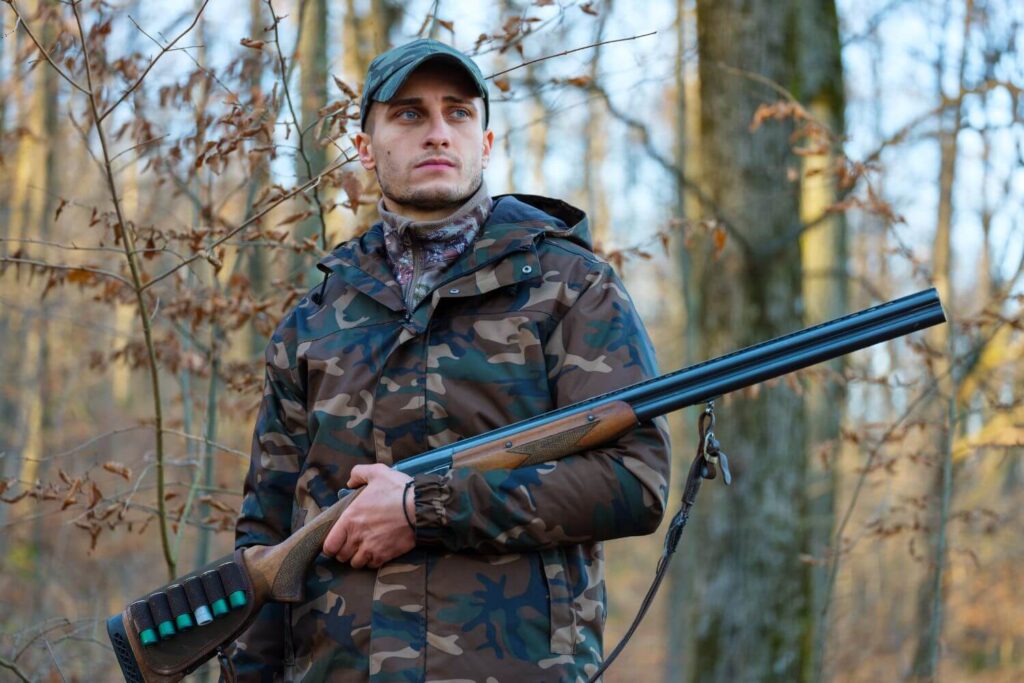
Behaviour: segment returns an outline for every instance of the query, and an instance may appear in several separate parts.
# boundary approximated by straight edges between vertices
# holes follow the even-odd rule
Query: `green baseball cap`
[[[462,68],[471,78],[484,102],[486,127],[489,120],[489,98],[485,80],[479,68],[473,60],[463,53],[448,45],[432,39],[421,39],[396,47],[377,56],[370,65],[367,72],[361,100],[361,127],[365,131],[367,116],[373,101],[387,102],[394,96],[411,73],[425,62],[436,59],[447,61]]]

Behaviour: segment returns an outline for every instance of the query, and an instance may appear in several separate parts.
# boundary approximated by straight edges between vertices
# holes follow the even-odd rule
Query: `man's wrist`
[[[414,522],[415,514],[415,504],[414,499],[411,503],[407,500],[408,496],[409,490],[414,487],[415,479],[410,479],[405,485],[403,489],[402,500],[402,508],[405,519],[409,527],[415,536],[416,526]],[[412,508],[412,512],[410,512],[410,508]]]

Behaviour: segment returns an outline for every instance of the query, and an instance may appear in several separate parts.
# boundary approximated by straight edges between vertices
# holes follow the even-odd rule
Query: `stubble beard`
[[[383,196],[396,205],[416,209],[422,211],[438,211],[442,209],[450,208],[454,211],[468,200],[480,187],[482,180],[482,169],[477,169],[475,174],[464,182],[453,185],[416,190],[404,187],[399,183],[393,184],[385,179],[378,168],[376,174]]]

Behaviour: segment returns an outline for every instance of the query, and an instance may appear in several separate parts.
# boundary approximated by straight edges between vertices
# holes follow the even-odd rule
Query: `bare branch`
[[[169,52],[174,45],[194,28],[210,0],[204,0],[191,23],[154,57],[133,84],[112,104],[97,118],[97,125],[101,122],[111,113],[133,92],[140,86],[148,74],[158,61],[162,57]],[[85,44],[85,39],[83,34],[83,53],[86,49]]]
[[[115,247],[82,247],[78,246],[73,243],[67,244],[43,240],[24,238],[12,238],[0,237],[0,243],[6,242],[13,243],[35,244],[45,246],[72,251],[88,251],[109,252],[121,254],[122,250]]]
[[[0,667],[11,671],[18,679],[24,683],[30,683],[30,680],[14,662],[8,660],[0,655]]]
[[[52,264],[42,261],[14,257],[0,256],[0,262],[29,265],[35,267],[47,269],[66,271],[82,271],[92,273],[113,279],[131,288],[133,285],[131,281],[113,272],[87,266],[79,266],[60,264]]]
[[[54,666],[59,674],[62,681],[66,683],[66,678],[63,673],[61,669],[58,661],[50,643],[49,640],[44,638],[43,642],[53,661]]]
[[[166,428],[162,431],[167,434],[177,435],[183,438],[204,444],[230,454],[237,455],[246,459],[250,458],[250,454],[223,444],[210,440],[208,437],[189,434],[183,431],[175,429]]]
[[[647,33],[625,38],[608,40],[560,52],[524,62],[520,64],[490,75],[484,79],[489,80],[529,65],[550,59],[567,55],[575,52],[598,47],[604,45],[635,40],[641,38],[655,35],[657,31]]]
[[[102,123],[103,117],[99,115],[97,98],[92,92],[92,71],[86,36],[77,2],[72,2],[72,8],[81,42],[85,71],[90,90],[88,100],[102,152],[104,173],[119,228],[135,295],[147,353],[154,407],[154,430],[157,489],[157,504],[160,511],[158,522],[164,559],[169,578],[173,578],[176,573],[176,559],[171,552],[168,535],[166,510],[164,496],[164,449],[162,429],[163,425],[163,411],[157,355],[153,337],[151,315],[155,316],[156,308],[149,314],[142,286],[142,271],[136,255],[133,232],[127,227],[116,185],[105,132]],[[196,17],[186,32],[194,26],[209,0],[205,0]],[[142,80],[155,63],[155,58],[138,82]],[[174,42],[183,36],[183,32]]]
[[[752,253],[752,247],[735,225],[727,219],[711,197],[696,183],[690,180],[677,165],[663,155],[653,144],[648,128],[642,123],[630,117],[615,106],[607,92],[595,83],[591,83],[587,88],[596,93],[603,99],[610,114],[628,127],[639,133],[645,152],[665,170],[675,178],[676,182],[685,187],[695,196],[704,208],[714,214],[716,218],[741,247],[748,256]]]
[[[307,176],[312,176],[312,165],[305,150],[305,132],[301,127],[293,105],[284,57],[281,47],[278,27],[280,22],[273,7],[273,0],[265,0],[274,20],[272,25],[274,33],[274,42],[282,78],[282,86],[294,126],[298,134],[298,150],[306,168]],[[317,207],[318,219],[320,224],[322,248],[326,251],[328,248],[326,230],[326,222],[323,205],[320,199],[318,183],[313,186],[313,198]]]
[[[153,143],[169,136],[169,134],[164,134],[144,141],[125,149],[111,157],[110,161],[112,162],[121,156],[131,151]]]
[[[89,95],[91,92],[79,84],[57,64],[53,60],[43,47],[31,29],[28,23],[24,18],[15,0],[4,0],[9,3],[18,20],[24,28],[30,39],[46,60],[59,76],[69,83],[74,88],[84,94]]]
[[[179,48],[165,48],[169,51],[173,51],[180,50],[204,73],[223,88],[228,94],[234,96],[237,100],[237,94],[233,91],[211,71],[199,63],[189,51],[191,49],[202,47],[200,44],[196,46],[183,46]],[[161,43],[142,28],[134,18],[128,15],[129,19],[142,34],[148,38],[159,47],[165,49]]]
[[[356,157],[346,157],[341,161],[333,164],[318,175],[277,199],[261,211],[246,220],[210,244],[201,252],[194,255],[150,280],[141,287],[142,292],[184,267],[200,259],[208,258],[213,254],[213,250],[259,220],[275,208],[292,197],[306,190],[319,184],[323,177],[352,162]]]

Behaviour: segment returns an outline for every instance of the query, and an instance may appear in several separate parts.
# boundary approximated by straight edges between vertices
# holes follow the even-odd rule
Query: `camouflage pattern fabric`
[[[423,38],[391,49],[377,56],[369,66],[362,92],[360,112],[362,130],[366,130],[367,117],[374,101],[387,102],[396,94],[410,74],[426,61],[433,60],[441,60],[450,64],[453,68],[462,70],[467,73],[482,97],[484,106],[484,127],[487,127],[489,120],[489,96],[486,82],[478,66],[471,58],[454,48],[437,40]]]
[[[446,270],[466,249],[473,242],[490,213],[492,201],[484,182],[457,212],[443,219],[435,221],[414,221],[385,209],[383,197],[377,205],[381,218],[387,257],[392,270],[403,291],[407,309],[414,309],[433,289]]]
[[[381,225],[337,248],[319,265],[330,274],[321,306],[306,297],[279,326],[267,348],[267,379],[237,531],[237,546],[276,543],[332,502],[354,464],[395,461],[656,375],[652,348],[627,293],[610,266],[591,253],[585,215],[558,200],[519,195],[498,197],[480,235],[420,305],[409,313],[386,259]],[[465,469],[415,477],[417,548],[377,570],[357,570],[321,556],[307,576],[307,603],[295,607],[271,606],[238,642],[233,658],[241,681],[467,681],[496,682],[585,680],[601,663],[606,606],[602,540],[653,532],[662,518],[667,497],[669,452],[665,425],[659,420],[639,427],[613,445],[540,466],[482,473]]]

